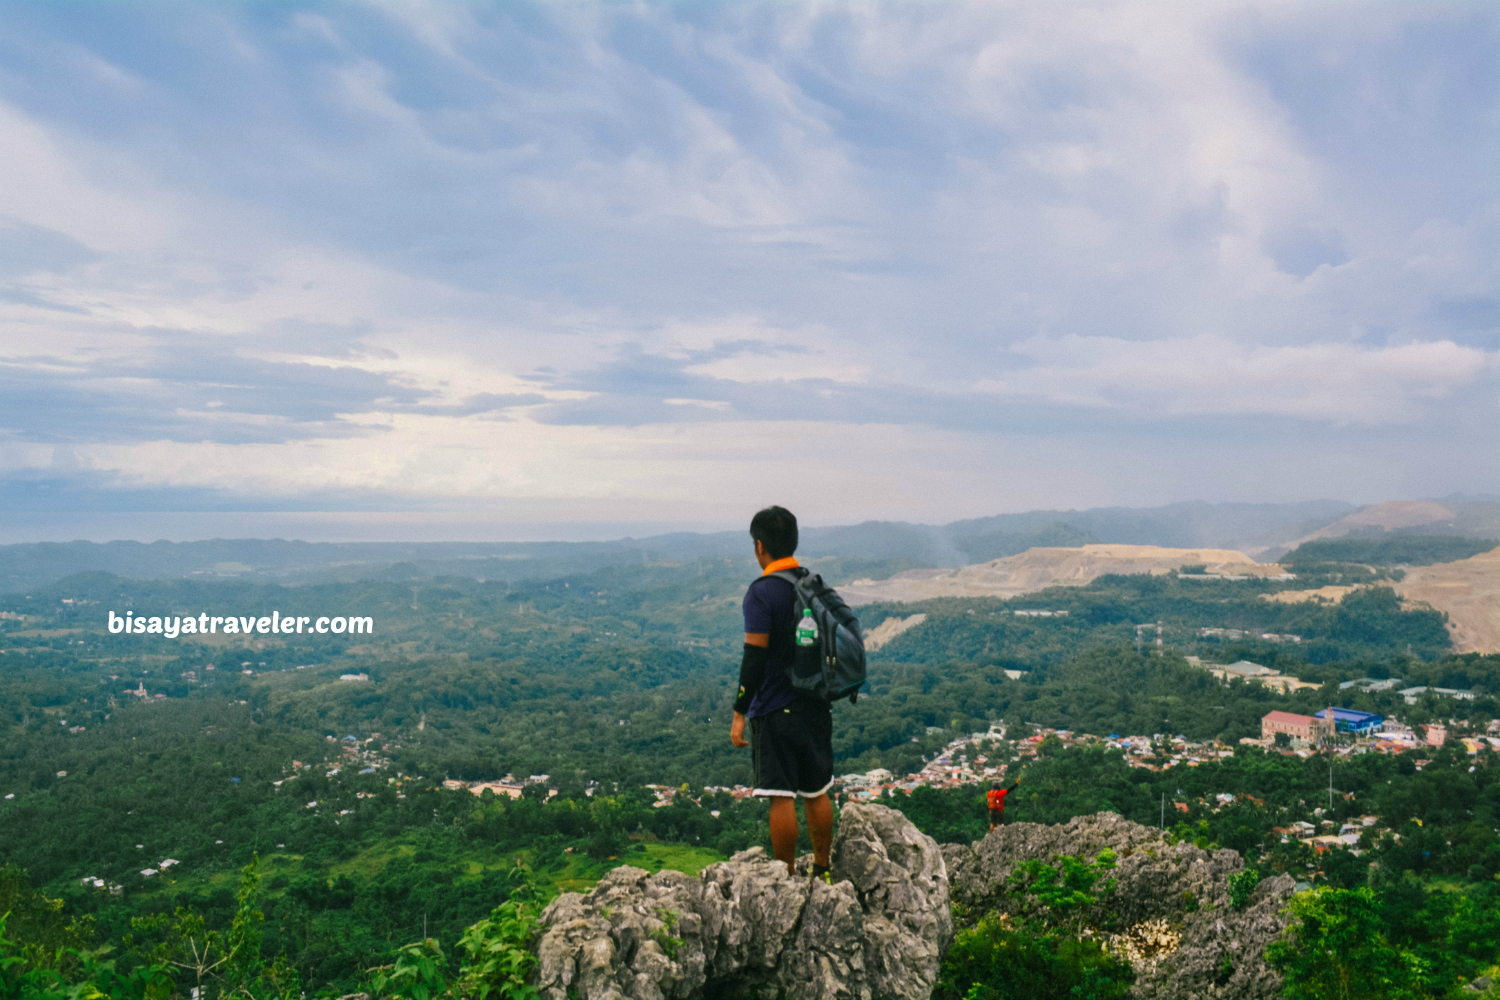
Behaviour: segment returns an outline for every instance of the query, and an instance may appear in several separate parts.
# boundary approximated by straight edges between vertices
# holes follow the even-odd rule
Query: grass
[[[551,898],[564,892],[589,892],[609,870],[629,864],[652,873],[671,869],[696,877],[706,866],[725,859],[712,849],[676,844],[650,843],[628,846],[619,856],[597,861],[580,852],[564,854],[562,863],[549,869],[538,869],[533,863],[532,851],[524,849],[497,856],[482,849],[453,858],[455,881],[476,881],[488,871],[508,871],[518,860],[532,870],[534,882]],[[379,874],[394,858],[414,856],[418,846],[403,840],[384,840],[322,870],[322,875],[330,882],[345,874],[367,880]],[[275,850],[260,858],[261,892],[270,898],[284,895],[285,890],[269,888],[275,877],[312,873],[301,855]],[[184,873],[183,877],[161,883],[161,888],[171,885],[179,891],[194,888],[209,890],[237,886],[240,877],[238,867],[199,875]]]
[[[377,845],[361,850],[351,858],[331,864],[328,869],[328,878],[335,879],[341,875],[357,875],[368,878],[379,874],[389,862],[399,857],[409,857],[416,854],[417,846],[401,840],[381,840]]]
[[[555,870],[536,872],[538,882],[549,887],[555,892],[588,892],[609,870],[629,864],[652,873],[672,869],[695,877],[708,865],[724,860],[723,856],[709,849],[675,844],[652,843],[632,846],[617,856],[603,861],[595,861],[583,855],[569,855],[565,865]]]

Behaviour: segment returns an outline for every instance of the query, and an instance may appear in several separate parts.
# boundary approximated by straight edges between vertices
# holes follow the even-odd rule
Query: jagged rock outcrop
[[[664,1000],[668,998],[743,998],[928,1000],[953,933],[947,875],[941,849],[897,811],[876,805],[845,806],[832,851],[833,885],[787,875],[784,867],[756,848],[705,869],[697,879],[671,870],[652,874],[631,866],[614,869],[589,894],[564,893],[542,913],[537,986],[547,1000]]]
[[[954,900],[969,913],[1016,910],[1025,902],[1007,889],[1006,879],[1017,865],[1032,858],[1046,860],[1064,854],[1091,859],[1107,847],[1118,854],[1117,886],[1093,916],[1096,925],[1116,928],[1115,952],[1129,954],[1137,974],[1133,995],[1141,1000],[1268,1000],[1279,995],[1280,979],[1263,961],[1264,945],[1279,936],[1286,923],[1279,913],[1294,890],[1294,881],[1286,875],[1262,881],[1242,910],[1231,909],[1227,893],[1227,877],[1245,866],[1235,850],[1204,850],[1187,843],[1170,845],[1158,830],[1127,821],[1115,813],[1098,813],[1055,826],[1021,823],[1001,827],[973,846],[943,845]]]

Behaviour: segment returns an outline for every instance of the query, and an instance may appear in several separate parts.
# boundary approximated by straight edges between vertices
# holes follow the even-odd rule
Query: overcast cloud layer
[[[267,4],[7,5],[0,14],[0,504],[9,510],[473,510],[521,520],[738,524],[750,507],[779,498],[818,524],[881,517],[936,521],[1035,507],[1331,497],[1360,501],[1500,490],[1500,9],[1489,3],[1287,4],[778,4]]]

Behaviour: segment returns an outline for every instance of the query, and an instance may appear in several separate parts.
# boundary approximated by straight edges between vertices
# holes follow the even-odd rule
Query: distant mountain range
[[[1237,549],[1263,562],[1272,561],[1306,539],[1394,532],[1500,538],[1500,501],[1486,497],[1384,503],[1363,507],[1331,500],[1275,504],[1184,502],[1159,507],[1032,511],[935,525],[872,521],[855,525],[804,529],[798,555],[810,558],[830,556],[892,564],[893,568],[963,566],[1021,553],[1033,547],[1067,547],[1098,543]],[[741,557],[748,561],[747,533],[736,531],[705,534],[683,533],[606,542],[428,543],[314,543],[273,539],[218,539],[194,542],[29,543],[0,546],[0,593],[39,587],[79,572],[102,571],[133,578],[249,579],[293,583],[362,579],[395,579],[447,575],[514,581],[592,572],[605,567]]]

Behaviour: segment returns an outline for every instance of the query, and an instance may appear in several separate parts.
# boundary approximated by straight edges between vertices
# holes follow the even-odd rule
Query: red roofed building
[[[1273,739],[1277,733],[1286,733],[1289,737],[1310,742],[1315,742],[1332,733],[1333,724],[1331,720],[1279,711],[1272,711],[1262,718],[1262,739]]]

